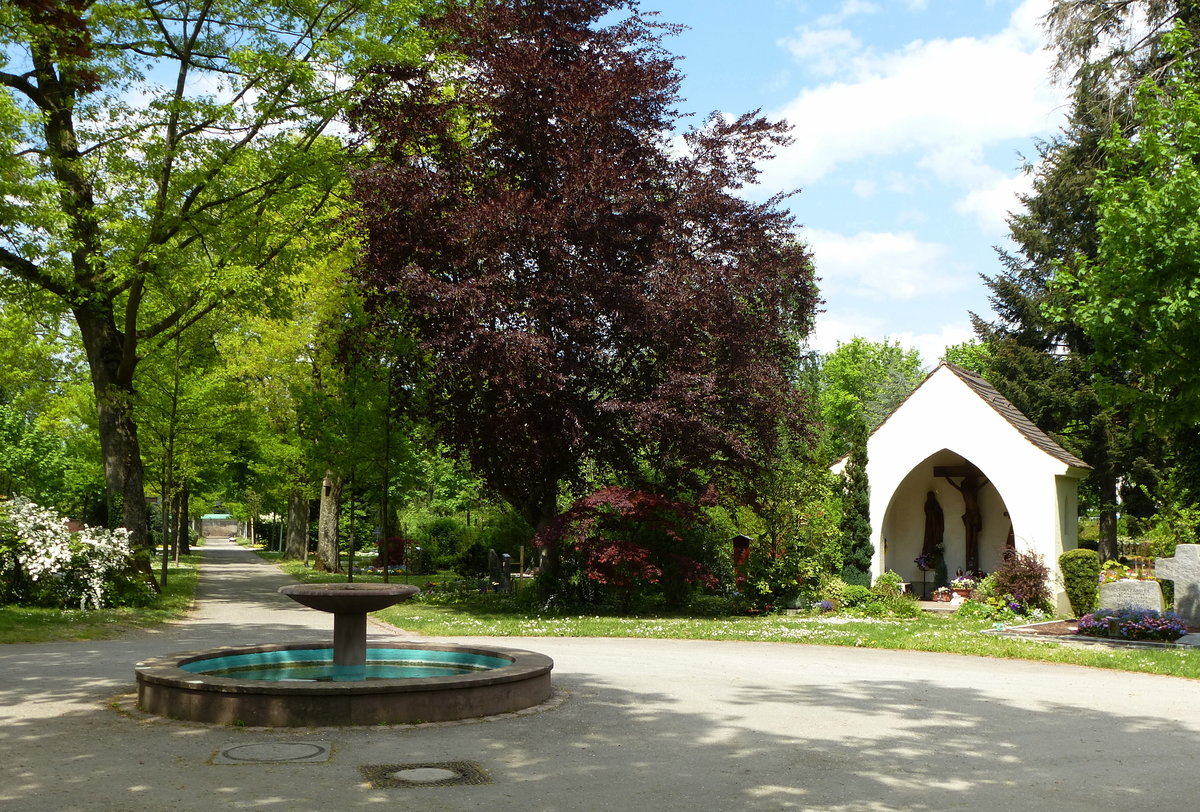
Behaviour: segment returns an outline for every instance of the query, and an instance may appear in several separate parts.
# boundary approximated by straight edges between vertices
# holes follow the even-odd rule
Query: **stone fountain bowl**
[[[372,658],[398,657],[408,659],[425,651],[444,657],[489,658],[501,666],[452,676],[349,681],[268,681],[203,673],[205,663],[231,657],[267,655],[275,661],[321,654],[320,643],[301,642],[231,647],[205,651],[184,652],[138,662],[135,668],[138,688],[138,707],[146,712],[175,719],[212,724],[284,727],[407,724],[448,721],[513,713],[545,702],[552,696],[551,675],[553,660],[536,652],[492,646],[463,646],[422,641],[391,641],[371,645]],[[333,651],[324,649],[323,657],[330,660]]]
[[[416,586],[375,583],[330,583],[326,584],[297,584],[280,587],[278,591],[307,607],[326,612],[338,614],[363,614],[383,609],[411,598],[420,591]]]

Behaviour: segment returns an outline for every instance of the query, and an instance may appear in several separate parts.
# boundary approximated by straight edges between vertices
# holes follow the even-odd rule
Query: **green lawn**
[[[548,613],[530,609],[531,602],[498,595],[461,594],[449,597],[435,588],[429,595],[394,606],[372,615],[402,630],[430,636],[564,637],[625,637],[790,643],[936,652],[1050,662],[1200,679],[1200,649],[1159,649],[1079,648],[1051,642],[1020,640],[981,633],[993,625],[988,621],[925,612],[916,619],[852,617],[845,615],[785,615],[746,616],[723,613],[719,602],[704,603],[699,617],[657,612],[627,617],[611,613],[583,614]],[[277,561],[286,571],[304,582],[346,581],[345,574],[318,573],[296,561],[279,561],[279,554],[259,552],[264,558]],[[450,572],[412,577],[411,582],[424,587],[431,581],[439,586],[458,579]],[[356,581],[380,581],[382,577],[356,573]]]
[[[1044,661],[1200,679],[1200,649],[1081,649],[1048,642],[1017,640],[982,634],[990,622],[927,613],[915,619],[853,617],[844,615],[770,615],[750,617],[725,613],[721,602],[704,602],[697,617],[654,611],[627,617],[613,613],[580,614],[543,612],[530,608],[533,603],[508,596],[462,593],[450,596],[438,588],[456,577],[447,573],[409,578],[410,582],[428,589],[430,581],[436,584],[429,594],[376,613],[376,617],[408,632],[436,636],[536,637],[541,636],[666,638],[771,642],[924,651]],[[191,603],[198,574],[191,560],[170,571],[168,592],[155,608],[88,611],[52,610],[0,607],[0,642],[33,642],[108,638],[130,629],[153,625],[181,616]],[[331,582],[347,580],[345,574],[320,573],[293,561],[279,561],[279,555],[258,550],[258,554],[277,563],[300,581]],[[381,581],[381,577],[361,574],[356,581]],[[404,584],[404,576],[391,579]]]
[[[664,615],[625,617],[605,615],[546,615],[508,610],[502,604],[488,608],[488,595],[458,603],[407,602],[376,613],[376,617],[406,631],[437,636],[503,636],[635,637],[776,642],[938,652],[1062,663],[1200,679],[1200,649],[1124,649],[1091,647],[1083,649],[1050,642],[1020,640],[981,633],[992,626],[988,622],[927,613],[913,620],[836,616],[789,615],[701,617],[683,617]]]
[[[168,567],[167,589],[154,606],[139,608],[128,607],[94,610],[71,610],[0,606],[0,643],[31,643],[114,638],[134,629],[150,627],[183,617],[191,606],[199,577],[198,556],[184,556],[179,564]]]

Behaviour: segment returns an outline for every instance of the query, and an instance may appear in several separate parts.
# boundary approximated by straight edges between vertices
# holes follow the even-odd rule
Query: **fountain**
[[[412,597],[418,590],[413,586],[365,583],[288,585],[278,590],[301,604],[334,615],[334,639],[332,648],[308,643],[269,644],[180,653],[137,663],[138,707],[147,712],[190,721],[263,726],[367,725],[445,721],[506,713],[539,704],[550,697],[551,658],[534,652],[496,647],[485,648],[415,642],[385,643],[369,646],[366,639],[366,614]]]

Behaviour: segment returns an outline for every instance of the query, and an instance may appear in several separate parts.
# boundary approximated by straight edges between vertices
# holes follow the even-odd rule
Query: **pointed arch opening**
[[[916,560],[932,542],[930,535],[940,533],[947,576],[952,579],[959,571],[991,572],[999,566],[1007,549],[1014,543],[1013,525],[1006,502],[985,469],[966,457],[950,449],[942,449],[913,466],[891,494],[882,524],[882,570],[893,570],[913,585],[913,591],[925,600],[936,587],[946,585],[934,570],[922,572]],[[937,528],[939,511],[941,528]]]

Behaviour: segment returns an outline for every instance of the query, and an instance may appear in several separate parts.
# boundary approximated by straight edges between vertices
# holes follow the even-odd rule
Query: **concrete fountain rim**
[[[254,694],[302,696],[383,694],[437,692],[453,688],[468,689],[531,680],[551,672],[554,663],[550,657],[533,651],[495,646],[483,647],[411,641],[387,641],[369,644],[370,649],[425,650],[455,652],[495,657],[507,660],[511,663],[497,668],[449,676],[330,682],[276,682],[207,675],[185,670],[179,666],[205,659],[271,651],[333,649],[327,641],[313,641],[231,646],[205,650],[181,652],[145,659],[134,665],[139,682],[198,692],[229,694]]]

